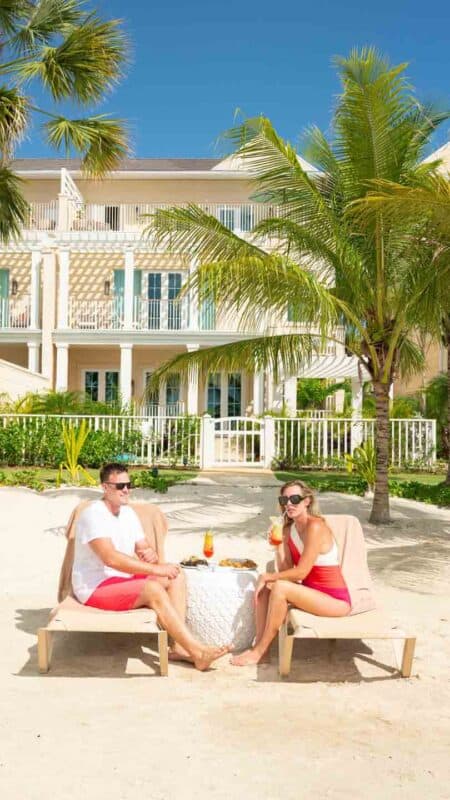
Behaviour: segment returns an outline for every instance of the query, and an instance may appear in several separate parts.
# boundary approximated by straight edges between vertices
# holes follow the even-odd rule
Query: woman
[[[282,488],[279,503],[284,516],[283,540],[276,552],[278,572],[260,575],[255,593],[256,637],[254,647],[231,659],[231,663],[237,666],[259,663],[266,655],[271,643],[285,619],[289,604],[318,616],[337,617],[348,615],[351,609],[351,599],[340,568],[338,549],[332,533],[324,520],[319,514],[316,499],[311,489],[299,480],[286,483]]]

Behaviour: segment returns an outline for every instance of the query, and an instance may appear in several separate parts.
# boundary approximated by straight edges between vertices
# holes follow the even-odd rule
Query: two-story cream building
[[[110,401],[120,395],[124,403],[141,403],[149,375],[157,366],[176,354],[243,338],[236,320],[221,318],[209,303],[200,307],[192,295],[180,297],[180,290],[195,264],[189,259],[159,250],[142,233],[147,215],[159,207],[195,202],[241,235],[249,235],[256,222],[274,210],[249,201],[251,189],[248,175],[236,161],[207,159],[129,159],[116,171],[100,181],[85,178],[77,160],[53,159],[25,159],[14,162],[14,169],[24,181],[24,193],[30,204],[30,214],[20,239],[0,248],[0,359],[41,375],[57,390],[78,390],[87,393],[94,399]],[[285,404],[295,411],[297,376],[289,376],[276,386],[270,374],[213,374],[202,384],[194,375],[186,385],[173,375],[150,400],[149,413],[210,413],[214,416],[237,416],[250,411],[256,414]],[[325,353],[308,366],[304,374],[340,379],[349,375],[355,382],[355,409],[361,401],[356,361],[345,356],[343,344],[330,344]],[[276,323],[282,330],[292,326],[287,315]],[[249,331],[246,337],[260,333]]]

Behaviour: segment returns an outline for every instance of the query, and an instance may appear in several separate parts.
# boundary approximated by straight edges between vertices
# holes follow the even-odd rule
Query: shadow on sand
[[[324,640],[305,639],[294,641],[291,671],[288,677],[281,678],[278,673],[278,651],[276,642],[272,645],[270,663],[258,665],[256,682],[274,682],[307,684],[320,682],[329,684],[352,683],[369,683],[397,679],[402,679],[398,670],[395,666],[389,664],[389,656],[387,652],[386,663],[373,658],[373,650],[361,640]],[[368,668],[367,671],[375,674],[363,675],[358,667],[358,661]],[[380,669],[384,673],[379,675]]]
[[[85,633],[58,633],[53,636],[54,644],[50,671],[40,677],[50,678],[55,677],[77,678],[82,677],[115,678],[159,677],[159,658],[157,653],[155,638],[137,634],[111,633],[107,634]],[[18,629],[30,634],[36,634],[39,627],[43,627],[47,624],[50,612],[49,607],[39,609],[17,609],[15,624]],[[37,642],[28,649],[28,660],[17,674],[21,677],[35,677],[39,675],[37,657]],[[130,659],[142,662],[141,667],[137,665],[133,673],[127,671]]]

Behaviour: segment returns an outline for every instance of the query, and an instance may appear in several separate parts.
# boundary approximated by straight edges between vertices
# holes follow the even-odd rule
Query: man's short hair
[[[100,470],[100,483],[106,483],[113,474],[119,473],[128,472],[127,467],[119,462],[110,462],[103,465]]]

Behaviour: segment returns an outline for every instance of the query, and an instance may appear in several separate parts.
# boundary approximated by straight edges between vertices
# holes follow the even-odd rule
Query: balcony
[[[149,222],[148,216],[160,209],[172,208],[175,204],[165,203],[116,203],[100,204],[84,203],[62,196],[57,200],[46,203],[31,203],[26,221],[23,227],[25,231],[54,231],[85,234],[97,234],[96,238],[111,238],[120,233],[140,235]],[[277,207],[260,203],[207,203],[198,205],[205,213],[210,214],[231,230],[242,235],[250,233],[259,222],[268,217],[277,215]],[[177,204],[180,208],[186,204]]]
[[[0,298],[0,329],[17,330],[22,330],[30,328],[31,314],[30,296],[26,295],[18,298]]]

